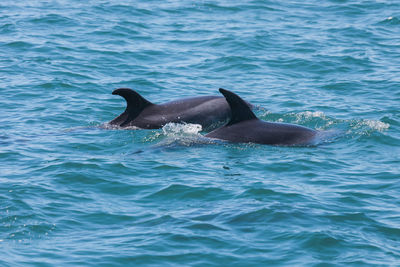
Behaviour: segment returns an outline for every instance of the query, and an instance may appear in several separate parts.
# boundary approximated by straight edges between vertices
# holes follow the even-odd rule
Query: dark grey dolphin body
[[[128,88],[120,88],[113,91],[112,95],[120,95],[126,100],[127,104],[126,110],[116,118],[109,122],[110,125],[122,127],[136,127],[144,129],[156,129],[161,128],[166,124],[171,122],[180,123],[187,123],[200,124],[203,129],[215,128],[228,121],[231,115],[229,106],[224,97],[218,96],[207,96],[188,98],[178,100],[162,104],[154,104],[150,102],[133,90]]]
[[[206,137],[214,138],[233,142],[244,143],[253,143],[273,145],[307,145],[312,143],[318,131],[301,126],[292,124],[280,123],[273,123],[259,120],[246,104],[246,102],[237,95],[227,90],[220,88],[219,90],[225,97],[231,109],[232,117],[230,121],[224,126],[213,131],[206,135]]]

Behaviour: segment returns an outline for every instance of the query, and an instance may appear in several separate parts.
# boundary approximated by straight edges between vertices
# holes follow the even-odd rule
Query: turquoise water
[[[0,2],[0,266],[33,265],[42,266],[79,265],[254,266],[289,265],[400,265],[400,257],[400,1],[373,1],[145,1],[5,1]],[[338,136],[313,147],[279,147],[206,141],[195,125],[169,125],[159,130],[109,130],[102,125],[124,111],[125,100],[110,93],[117,87],[131,87],[153,102],[160,103],[184,97],[218,94],[219,86],[231,90],[258,107],[256,113],[263,120],[294,123],[317,129],[339,132]]]

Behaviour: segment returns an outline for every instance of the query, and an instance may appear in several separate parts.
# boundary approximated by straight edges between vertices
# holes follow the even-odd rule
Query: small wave
[[[311,112],[313,111],[307,111],[303,112],[290,114],[295,117],[295,122],[298,123],[303,123],[317,118],[322,120],[326,122],[325,123],[324,127],[329,126],[333,124],[343,122],[340,120],[336,120],[325,115],[323,112],[319,111]],[[378,120],[374,120],[364,119],[360,121],[355,121],[352,128],[359,128],[363,126],[366,126],[373,130],[377,130],[381,132],[389,128],[390,124]],[[279,121],[283,121],[283,119],[279,119]],[[353,120],[348,121],[351,123]]]
[[[27,243],[32,240],[43,239],[50,235],[56,228],[56,224],[54,224],[39,222],[34,223],[30,221],[30,224],[24,223],[16,223],[10,226],[10,231],[7,231],[7,234],[4,239],[0,239],[0,242],[22,243]]]
[[[188,200],[199,199],[207,199],[211,200],[218,199],[223,199],[227,197],[226,193],[223,189],[216,187],[200,187],[190,186],[178,184],[173,184],[161,189],[160,190],[145,197],[145,199],[172,199]]]
[[[304,111],[306,112],[301,112],[297,114],[296,115],[296,116],[299,120],[302,119],[318,118],[326,119],[326,117],[324,113],[320,111],[314,111],[316,112],[308,111]]]
[[[320,111],[307,111],[295,113],[294,112],[285,114],[270,113],[272,112],[265,110],[263,115],[261,115],[261,118],[265,120],[269,120],[279,122],[297,123],[300,124],[316,120],[329,121],[333,121],[334,119],[327,116],[324,112]],[[262,108],[258,108],[258,110],[263,110]]]
[[[294,123],[298,123],[301,124],[306,123],[310,123],[315,124],[315,128],[319,130],[321,130],[325,129],[330,126],[334,123],[334,120],[326,116],[323,112],[319,111],[305,111],[299,113],[293,114],[295,118]]]
[[[46,15],[39,17],[38,17],[31,19],[31,22],[34,24],[39,24],[41,23],[47,26],[53,25],[57,25],[65,27],[66,26],[74,26],[78,25],[78,22],[74,20],[75,19],[63,15],[55,14],[46,14]]]
[[[9,140],[11,139],[9,136],[0,134],[0,145],[4,145],[3,146],[13,143]]]
[[[333,252],[341,247],[346,244],[345,240],[341,237],[328,232],[324,232],[322,231],[320,232],[315,232],[305,233],[305,232],[301,234],[301,238],[303,239],[303,246],[307,248],[307,249],[314,250],[318,248],[322,249],[327,252]]]
[[[200,231],[198,230],[205,231],[227,231],[227,229],[223,228],[213,224],[207,223],[194,223],[194,224],[184,227],[186,228],[195,231]]]
[[[5,24],[0,26],[0,33],[2,34],[6,34],[10,33],[15,32],[15,24],[7,23]]]
[[[399,25],[400,23],[400,19],[396,17],[395,17],[390,16],[385,19],[379,22],[378,24],[385,25]]]
[[[378,120],[374,120],[364,119],[362,120],[356,120],[350,121],[350,126],[346,133],[359,136],[363,136],[370,135],[374,132],[378,131],[379,132],[383,132],[387,130],[390,126],[390,124]]]
[[[296,124],[311,128],[322,131],[324,131],[331,128],[331,127],[339,122],[338,120],[328,116],[322,111],[304,111],[304,112],[281,114],[276,114],[268,112],[261,116],[264,120],[273,122],[284,123],[289,123]]]
[[[390,127],[390,124],[379,121],[373,120],[363,120],[358,124],[362,126],[367,126],[372,129],[375,130],[382,132]]]
[[[101,124],[97,127],[104,129],[111,130],[137,130],[142,129],[136,126],[121,127],[118,125],[113,125],[108,122]]]
[[[24,49],[30,49],[34,47],[35,45],[31,43],[23,41],[12,41],[14,42],[10,42],[5,44],[4,45],[11,48]]]
[[[282,198],[286,197],[289,199],[295,199],[300,200],[304,197],[303,196],[299,194],[290,192],[285,192],[275,191],[271,189],[263,188],[252,188],[248,189],[238,196],[238,198],[249,198],[260,199],[272,199],[276,198],[277,199],[282,197]]]
[[[233,215],[233,216],[229,218],[228,216],[227,221],[227,223],[231,225],[247,225],[256,224],[261,222],[265,222],[271,219],[274,215],[274,211],[268,208],[260,208],[262,209],[258,209]]]

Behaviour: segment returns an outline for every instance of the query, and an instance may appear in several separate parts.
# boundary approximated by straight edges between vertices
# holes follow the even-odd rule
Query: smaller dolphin
[[[253,143],[273,145],[282,145],[286,146],[295,145],[308,145],[312,143],[318,131],[298,125],[282,123],[275,123],[263,121],[257,118],[255,114],[253,113],[244,100],[234,93],[221,88],[219,90],[225,97],[230,107],[232,115],[230,121],[224,126],[214,130],[206,135],[206,137],[213,138],[240,143]]]
[[[124,112],[113,120],[109,122],[110,125],[122,127],[137,127],[143,129],[158,129],[171,122],[179,123],[183,122],[185,123],[200,124],[203,130],[217,127],[229,120],[231,114],[229,106],[224,97],[218,96],[205,96],[181,99],[162,104],[153,104],[144,98],[134,90],[127,88],[118,88],[111,93],[114,95],[120,95],[126,100],[127,106]]]

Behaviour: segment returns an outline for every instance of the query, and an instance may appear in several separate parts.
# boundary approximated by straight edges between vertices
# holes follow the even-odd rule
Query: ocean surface
[[[343,266],[400,265],[400,0],[265,1],[97,1],[57,0],[17,1],[1,0],[0,5],[0,266],[105,266],[122,265],[139,266]],[[125,110],[125,100],[110,93],[119,86],[133,88],[155,104],[192,96],[219,95],[218,88],[222,87],[235,92],[256,106],[255,112],[262,120],[293,123],[338,134],[314,146],[288,147],[217,142],[204,138],[205,133],[195,124],[169,124],[160,130],[133,130],[111,129],[105,124]]]

